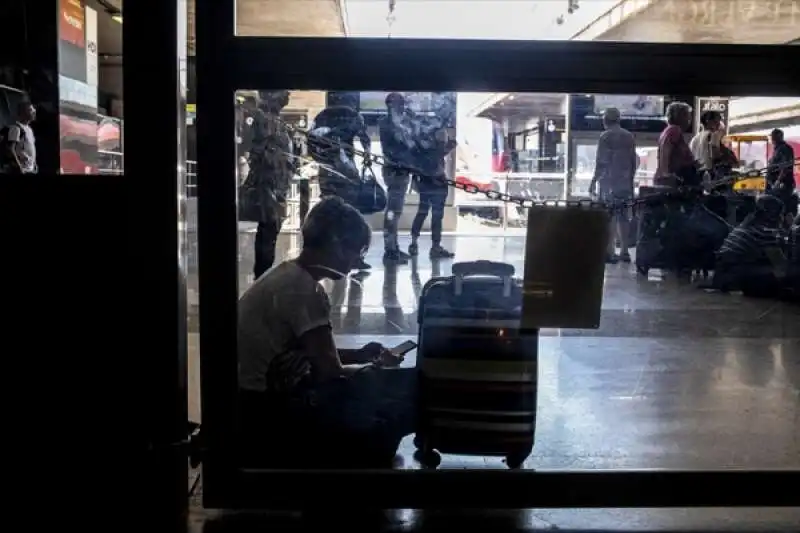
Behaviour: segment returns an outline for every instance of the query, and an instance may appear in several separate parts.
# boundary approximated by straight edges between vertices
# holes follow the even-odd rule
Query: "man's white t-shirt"
[[[693,137],[690,143],[690,148],[694,158],[702,168],[707,169],[713,168],[713,157],[712,146],[720,147],[725,132],[721,131],[701,131]]]
[[[35,173],[37,170],[35,137],[32,128],[25,124],[17,123],[9,127],[8,141],[14,143],[17,156],[21,165],[23,173]]]
[[[320,327],[330,327],[330,301],[322,286],[304,269],[293,261],[286,261],[274,267],[263,275],[241,296],[238,306],[238,380],[240,389],[259,392],[289,390],[310,373],[311,367],[307,355],[300,350],[299,339],[303,334]]]

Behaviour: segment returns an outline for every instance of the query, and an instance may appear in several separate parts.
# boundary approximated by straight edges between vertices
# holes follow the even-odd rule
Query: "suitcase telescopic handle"
[[[457,277],[480,276],[494,276],[502,278],[511,278],[515,273],[515,268],[510,264],[485,260],[480,260],[469,262],[461,262],[453,264],[452,269],[452,274]]]
[[[452,272],[454,276],[454,291],[456,295],[461,295],[463,288],[463,281],[465,277],[476,276],[490,276],[499,278],[503,280],[503,297],[510,297],[512,281],[515,270],[513,266],[505,263],[494,262],[486,260],[478,260],[480,261],[455,263],[452,267]]]

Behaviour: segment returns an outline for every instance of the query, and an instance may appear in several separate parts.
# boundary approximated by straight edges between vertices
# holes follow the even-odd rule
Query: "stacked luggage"
[[[440,462],[439,452],[470,455],[505,457],[509,468],[519,468],[533,449],[537,400],[538,356],[538,330],[525,331],[520,328],[522,305],[522,282],[514,277],[514,266],[502,263],[478,261],[453,264],[453,276],[432,278],[423,289],[419,306],[419,342],[417,366],[420,371],[420,411],[416,438],[417,458],[424,466],[435,468]]]
[[[642,201],[639,205],[636,253],[636,269],[640,274],[646,276],[651,268],[670,270],[680,274],[697,270],[707,271],[714,270],[715,252],[722,244],[730,229],[729,225],[718,212],[722,209],[714,203],[722,197],[674,193],[669,188],[649,187],[641,187],[640,194]]]

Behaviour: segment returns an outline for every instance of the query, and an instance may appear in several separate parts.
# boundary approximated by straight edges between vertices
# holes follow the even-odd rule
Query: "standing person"
[[[784,133],[781,129],[776,129],[771,132],[770,136],[773,147],[773,153],[768,163],[766,179],[767,178],[768,189],[772,194],[781,199],[788,210],[795,214],[797,209],[796,202],[791,202],[796,186],[794,176],[795,156],[793,148],[784,140]]]
[[[384,158],[383,177],[387,190],[387,204],[384,220],[384,244],[385,248],[384,259],[388,261],[403,263],[409,262],[410,256],[399,249],[398,238],[398,227],[410,181],[411,150],[415,147],[407,112],[405,99],[400,93],[390,93],[385,100],[388,114],[379,122],[379,131],[382,154]]]
[[[432,246],[430,250],[430,258],[435,259],[453,258],[454,254],[446,249],[441,244],[444,210],[448,192],[448,185],[446,181],[445,157],[457,146],[456,140],[452,138],[445,126],[445,122],[441,117],[425,118],[420,117],[420,124],[416,136],[416,145],[414,156],[414,168],[419,170],[420,174],[415,176],[419,197],[418,211],[412,223],[411,233],[412,241],[408,251],[411,256],[418,256],[418,239],[429,210],[431,215]]]
[[[693,156],[700,169],[707,171],[711,180],[716,178],[714,169],[722,154],[722,140],[724,136],[724,131],[721,112],[713,111],[705,111],[700,118],[701,130],[692,139],[689,146]]]
[[[684,132],[690,126],[692,107],[682,102],[674,102],[668,105],[666,112],[667,126],[660,135],[658,143],[658,162],[654,181],[656,185],[676,186],[680,184],[687,185],[698,185],[698,175],[693,155],[689,146],[684,137]]]
[[[321,197],[330,196],[339,196],[347,202],[361,179],[360,172],[355,162],[354,141],[357,137],[364,153],[365,164],[371,163],[371,141],[363,118],[358,111],[358,95],[351,92],[329,93],[328,101],[329,105],[317,115],[311,127],[311,133],[309,137],[309,150],[314,158],[320,165],[318,177]],[[357,270],[367,270],[371,268],[362,258],[357,266]]]
[[[0,151],[0,171],[6,172],[10,174],[34,174],[38,172],[36,149],[36,140],[30,124],[36,119],[36,109],[29,100],[19,101],[16,112],[16,122],[5,128],[0,136]]]
[[[598,141],[595,170],[590,187],[590,193],[599,195],[600,200],[616,207],[622,202],[632,199],[634,195],[634,179],[638,164],[634,135],[620,126],[621,115],[617,108],[607,108],[603,114],[603,122],[605,129]],[[611,228],[606,261],[611,264],[621,260],[627,263],[631,261],[629,250],[629,209],[615,209],[611,218]],[[619,240],[621,253],[617,256],[615,244]]]
[[[245,124],[249,130],[243,137],[249,141],[249,171],[243,187],[247,195],[240,198],[240,202],[247,202],[244,219],[258,223],[254,251],[255,258],[253,272],[256,280],[272,267],[275,260],[277,241],[282,223],[286,215],[286,201],[294,169],[292,153],[292,141],[280,118],[280,112],[289,102],[289,91],[263,91],[260,104],[253,96],[246,97],[244,102]]]

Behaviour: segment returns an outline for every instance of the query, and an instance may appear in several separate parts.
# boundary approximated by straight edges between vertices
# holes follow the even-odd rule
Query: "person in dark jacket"
[[[384,158],[383,177],[387,190],[387,204],[384,220],[384,243],[385,247],[384,260],[402,263],[407,262],[411,257],[399,249],[398,240],[398,223],[402,214],[405,200],[410,181],[410,171],[412,150],[415,146],[409,114],[406,110],[405,98],[400,93],[390,93],[386,98],[387,116],[382,118],[379,123],[379,131],[382,154]]]
[[[418,256],[418,240],[427,215],[431,212],[431,223],[432,245],[429,256],[434,259],[453,258],[454,254],[446,249],[441,244],[444,210],[448,192],[448,185],[446,181],[446,157],[458,144],[446,127],[446,119],[440,116],[434,117],[418,117],[415,121],[415,135],[416,145],[413,153],[415,168],[419,173],[415,177],[419,198],[418,211],[412,223],[411,234],[412,242],[408,249],[411,256]]]
[[[792,201],[796,186],[794,175],[794,163],[795,155],[792,147],[784,140],[784,133],[781,129],[774,129],[770,135],[773,146],[773,153],[768,163],[768,167],[766,176],[769,192],[783,201],[785,206],[789,209],[796,210],[796,203]]]
[[[756,209],[741,224],[731,231],[718,251],[713,280],[710,286],[704,284],[703,288],[712,288],[725,292],[739,289],[747,294],[768,296],[774,293],[779,284],[776,273],[785,266],[778,263],[785,263],[785,257],[781,257],[780,234],[779,230],[783,214],[783,204],[776,198],[765,194],[757,200]]]
[[[356,186],[361,179],[359,170],[355,162],[354,142],[357,137],[364,153],[364,161],[371,162],[371,141],[363,118],[357,110],[358,105],[357,94],[343,92],[339,93],[330,93],[328,97],[328,106],[317,115],[312,125],[309,140],[309,149],[313,158],[320,164],[318,177],[321,196],[337,196],[349,203],[352,192],[357,190]],[[362,260],[356,269],[363,270],[371,269],[371,266]]]
[[[252,208],[246,209],[243,218],[258,223],[255,239],[253,274],[256,280],[273,266],[275,259],[277,241],[281,226],[286,215],[286,201],[294,169],[291,138],[279,116],[282,109],[288,104],[289,91],[261,92],[261,102],[252,96],[244,98],[244,122],[243,143],[247,148],[249,171],[243,187],[252,194],[252,198],[240,197],[240,201],[250,202]]]

